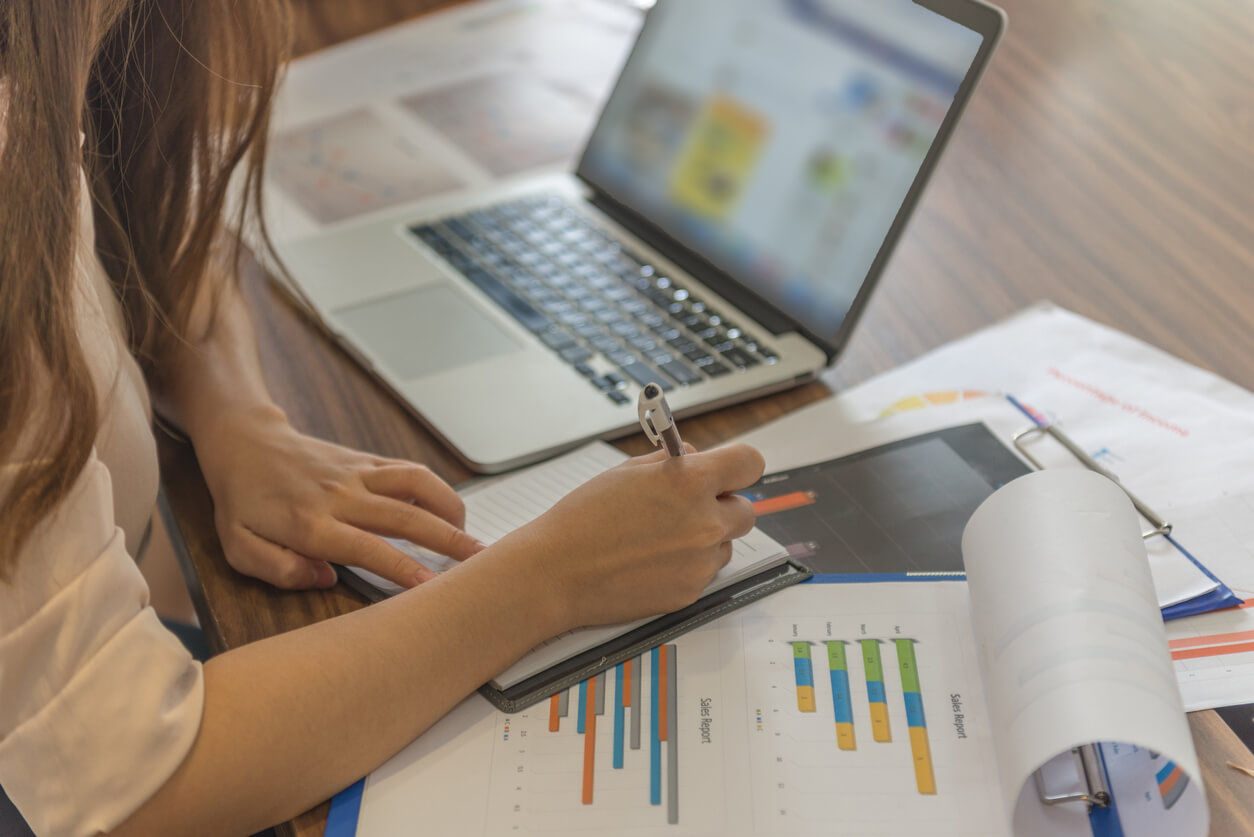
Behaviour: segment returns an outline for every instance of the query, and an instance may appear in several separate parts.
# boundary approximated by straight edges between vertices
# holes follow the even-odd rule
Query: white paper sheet
[[[625,461],[629,457],[607,444],[595,442],[567,454],[482,485],[463,495],[466,509],[466,531],[486,544],[490,544],[539,517],[566,495],[593,477]],[[499,688],[507,688],[580,652],[604,643],[648,621],[644,619],[629,624],[579,629],[553,638],[513,665],[492,682]],[[787,552],[783,547],[759,530],[755,529],[734,543],[732,557],[706,589],[706,594],[718,591],[786,560]],[[448,559],[432,555],[410,544],[395,542],[416,560],[436,571],[443,571],[452,566]],[[347,568],[389,595],[401,592],[402,588],[364,570]]]
[[[1254,598],[1254,394],[1142,342],[1050,304],[1040,304],[840,394],[826,408],[828,426],[874,418],[887,413],[941,412],[989,393],[1010,392],[1059,421],[1068,433],[1114,472],[1146,502],[1174,523],[1177,539],[1241,598]],[[1254,607],[1172,621],[1167,628],[1172,640],[1213,637],[1206,655],[1176,658],[1177,674],[1189,711],[1254,701],[1254,648],[1224,639],[1235,634],[1254,639]],[[1161,540],[1151,545],[1152,559],[1160,558],[1165,547]]]
[[[640,26],[639,9],[606,0],[480,0],[419,18],[296,60],[288,70],[276,100],[266,192],[268,223],[277,242],[309,235],[380,212],[483,187],[503,179],[569,168],[592,126]]]
[[[1057,307],[1043,303],[839,394],[830,407],[832,421],[862,421],[893,413],[944,409],[971,399],[973,393],[1010,393],[1060,424],[1072,438],[1118,476],[1147,503],[1174,523],[1181,543],[1241,597],[1254,597],[1254,394],[1142,342]]]
[[[1058,469],[1023,476],[999,490],[975,512],[964,535],[963,546],[971,593],[973,626],[993,726],[1004,804],[1016,813],[1017,831],[1028,821],[1041,821],[1039,807],[1030,778],[1037,768],[1077,745],[1093,742],[1117,742],[1166,755],[1184,770],[1194,784],[1186,793],[1200,798],[1200,770],[1174,676],[1136,514],[1125,494],[1111,480],[1087,471]],[[1204,799],[1163,809],[1154,834],[1205,835],[1208,819]]]
[[[614,669],[597,682],[592,716],[578,689],[520,712],[504,715],[474,696],[369,777],[363,794],[358,836],[404,834],[418,823],[433,833],[502,837],[516,835],[736,837],[844,834],[888,837],[1008,835],[1023,776],[1013,776],[1002,762],[1002,750],[1024,754],[1003,736],[1026,735],[1025,748],[1048,757],[1079,735],[1105,736],[1107,729],[1069,716],[1089,707],[1056,699],[1058,672],[1070,687],[1078,676],[1104,687],[1110,676],[1103,667],[1045,666],[996,680],[1012,704],[1010,713],[990,710],[965,582],[810,584],[789,588],[677,639],[667,647],[677,658],[674,677],[655,702],[651,654],[641,656],[622,680]],[[1170,757],[1196,769],[1183,713],[1161,711],[1162,698],[1139,693],[1112,731],[1167,747],[1157,753],[1124,745],[1104,747],[1125,837],[1190,837],[1205,831],[1205,797],[1197,783],[1187,782],[1167,809],[1155,776]],[[1094,620],[1113,619],[1100,609],[1061,613],[1051,630],[1013,635],[1015,625],[989,624],[1015,662],[1051,661],[1056,633],[1073,638]],[[1083,807],[1048,809],[1026,796],[1017,837],[1090,837],[1094,832]],[[1135,628],[1160,631],[1143,563],[1134,563],[1129,591],[1113,596]],[[1170,670],[1160,643],[1157,660],[1139,658],[1114,672],[1155,678],[1171,689]],[[1023,705],[1054,724],[1032,732],[998,729],[1000,715],[1022,727],[1014,712]],[[654,721],[663,703],[676,715],[669,739],[661,742]],[[1011,573],[1039,558],[1017,550],[1004,556]],[[849,724],[843,743],[833,717]],[[595,725],[578,732],[579,716]]]

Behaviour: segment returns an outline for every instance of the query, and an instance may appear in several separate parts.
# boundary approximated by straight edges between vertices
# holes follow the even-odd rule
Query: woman
[[[464,533],[462,504],[448,486],[422,467],[347,450],[295,432],[266,393],[249,324],[231,276],[232,254],[221,222],[228,180],[241,162],[251,204],[257,204],[267,113],[286,30],[278,0],[0,0],[0,604],[0,784],[37,833],[246,833],[293,816],[365,774],[422,732],[474,689],[544,639],[581,625],[620,622],[691,603],[730,554],[729,542],[753,525],[749,504],[726,495],[759,477],[762,459],[750,449],[730,448],[673,460],[640,458],[590,481],[538,520],[486,549]],[[234,568],[285,588],[327,587],[336,582],[329,561],[361,566],[412,588],[388,602],[220,655],[201,667],[159,623],[133,558],[142,548],[157,485],[148,391],[158,414],[190,437],[214,499],[216,526]],[[466,562],[435,579],[390,547],[381,536],[406,538]]]

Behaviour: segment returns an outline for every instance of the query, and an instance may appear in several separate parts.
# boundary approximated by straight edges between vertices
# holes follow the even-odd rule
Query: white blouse
[[[158,469],[148,394],[139,369],[123,343],[121,310],[94,250],[94,227],[85,178],[81,178],[79,234],[75,268],[79,290],[76,312],[80,338],[95,381],[102,419],[92,454],[69,495],[47,515],[24,546],[9,580],[0,582],[0,784],[37,834],[90,835],[115,828],[157,791],[186,757],[198,732],[203,704],[203,671],[149,607],[147,586],[133,559],[150,520],[158,488]],[[12,463],[0,463],[0,486],[12,470]]]

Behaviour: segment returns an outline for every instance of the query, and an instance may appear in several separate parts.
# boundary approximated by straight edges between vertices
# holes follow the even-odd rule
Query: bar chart
[[[877,834],[881,837],[991,837],[1005,832],[990,734],[962,585],[901,583],[888,596],[878,584],[803,585],[780,593],[628,660],[517,713],[502,713],[473,697],[412,744],[387,770],[376,771],[367,785],[362,834],[412,833],[414,811],[421,810],[421,826],[428,833],[584,837],[779,835]],[[1167,772],[1152,797],[1160,811],[1180,783]],[[483,812],[472,822],[466,811]]]
[[[829,834],[837,810],[842,833],[949,833],[943,823],[969,822],[971,809],[990,820],[997,816],[994,767],[983,754],[991,743],[985,732],[978,664],[967,637],[968,626],[951,613],[929,612],[924,605],[913,611],[848,608],[824,610],[818,596],[812,611],[769,613],[785,603],[774,597],[762,610],[745,613],[743,628],[747,699],[751,714],[750,745],[756,833]],[[942,597],[920,583],[919,602]],[[853,589],[871,591],[867,585],[848,585]],[[955,824],[952,834],[965,833]]]
[[[595,804],[598,767],[598,726],[608,714],[610,722],[610,770],[624,771],[628,752],[648,750],[648,797],[642,796],[640,804],[665,807],[667,824],[679,823],[678,744],[676,730],[678,718],[678,648],[672,643],[654,649],[646,655],[625,661],[611,669],[552,696],[548,702],[547,733],[560,735],[574,723],[574,733],[582,740],[578,795],[580,803],[588,807]],[[642,682],[645,678],[645,665],[648,669],[647,711],[642,698]],[[643,719],[648,716],[648,742],[642,742]],[[611,678],[614,685],[611,695],[609,684]]]

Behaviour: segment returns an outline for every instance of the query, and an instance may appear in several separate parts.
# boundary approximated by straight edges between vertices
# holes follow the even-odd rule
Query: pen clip
[[[657,388],[658,395],[652,398],[648,397],[649,388],[647,387],[641,393],[638,403],[638,416],[640,424],[644,433],[655,448],[665,445],[662,433],[674,425],[674,420],[661,393],[661,389]]]

